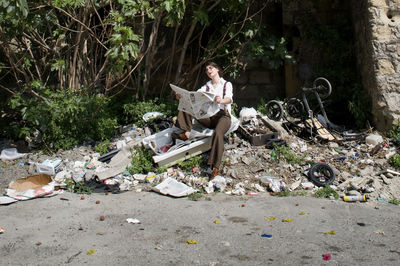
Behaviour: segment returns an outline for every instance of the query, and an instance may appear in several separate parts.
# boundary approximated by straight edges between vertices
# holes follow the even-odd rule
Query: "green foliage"
[[[80,194],[91,194],[93,191],[93,187],[89,186],[82,181],[76,183],[71,179],[66,179],[65,184],[66,182],[66,187],[68,191]]]
[[[239,115],[240,110],[237,104],[238,103],[232,103],[231,108],[231,114],[236,117],[240,116]]]
[[[390,155],[389,161],[391,165],[399,169],[400,169],[400,154],[395,154],[391,156]]]
[[[258,33],[255,39],[249,43],[249,49],[248,53],[253,57],[261,60],[268,64],[269,69],[276,69],[281,66],[286,61],[290,63],[294,63],[295,61],[289,53],[286,47],[287,45],[286,41],[283,37],[279,38],[270,35],[268,29],[263,26]]]
[[[371,112],[370,112],[372,104],[371,101],[371,97],[366,93],[357,93],[352,96],[352,100],[348,102],[348,109],[353,116],[355,120],[355,122],[358,128],[364,128],[366,124],[366,123],[371,117]],[[359,91],[363,90],[360,88],[361,89],[356,89]]]
[[[400,120],[398,123],[394,125],[390,131],[389,130],[388,136],[391,138],[400,145]]]
[[[165,102],[161,102],[157,99],[152,100],[142,101],[137,101],[129,103],[123,104],[123,113],[124,119],[122,120],[126,123],[134,123],[137,127],[142,127],[149,123],[145,122],[142,118],[145,113],[152,112],[159,112],[163,113],[166,117],[170,117],[174,116],[177,112],[177,101],[167,104]]]
[[[14,95],[9,102],[9,106],[13,111],[18,113],[19,119],[8,126],[9,131],[14,133],[14,137],[19,138],[27,137],[32,138],[35,132],[40,131],[42,139],[47,145],[55,149],[67,149],[84,141],[89,140],[104,140],[109,138],[114,135],[117,122],[115,118],[109,116],[107,110],[107,104],[108,100],[103,96],[99,95],[78,94],[68,90],[53,92],[41,85],[41,82],[33,82],[29,85],[37,90],[49,100],[46,101],[24,93]]]
[[[178,167],[185,171],[189,172],[190,170],[191,172],[194,167],[199,167],[205,165],[204,157],[202,156],[195,156],[183,161],[179,161],[177,165],[178,165]]]
[[[278,146],[274,144],[274,148],[271,153],[271,158],[275,161],[279,162],[279,161],[284,159],[287,163],[292,164],[299,164],[303,162],[306,155],[305,155],[302,157],[298,157],[295,153],[295,152],[290,149],[290,147],[284,145],[280,146]]]
[[[142,148],[138,148],[136,149],[132,149],[131,152],[132,156],[131,165],[126,169],[132,174],[137,174],[141,173],[146,174],[151,171],[153,170],[152,156],[150,151],[147,149]]]
[[[389,201],[388,202],[395,205],[400,205],[400,200],[395,197],[392,197],[394,198]]]
[[[205,192],[201,191],[199,192],[193,193],[189,195],[188,194],[188,199],[193,201],[197,201],[201,198],[203,197],[203,193]]]
[[[260,113],[264,115],[266,114],[266,104],[269,102],[267,101],[263,98],[262,97],[259,103],[256,108],[256,110]]]
[[[317,190],[313,195],[313,197],[320,198],[330,198],[330,196],[332,196],[336,199],[340,198],[339,197],[338,193],[328,185],[325,185],[325,187]]]
[[[108,147],[110,143],[110,142],[108,139],[99,143],[95,146],[94,150],[102,155],[107,153],[108,151]]]

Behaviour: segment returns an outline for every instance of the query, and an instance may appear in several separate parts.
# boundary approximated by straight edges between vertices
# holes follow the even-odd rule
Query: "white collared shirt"
[[[233,101],[233,87],[231,82],[228,82],[221,77],[215,89],[213,85],[211,80],[209,81],[199,89],[197,90],[200,91],[206,91],[208,86],[210,92],[214,93],[222,99],[225,98],[229,97],[232,101],[228,104],[219,104],[219,108],[223,110],[226,108],[229,112],[231,115],[231,105]],[[225,97],[223,97],[223,90],[225,82],[226,82],[225,91]]]

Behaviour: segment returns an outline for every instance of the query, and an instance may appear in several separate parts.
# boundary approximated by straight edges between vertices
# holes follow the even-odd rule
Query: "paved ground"
[[[111,194],[97,193],[85,196],[83,201],[78,194],[65,193],[51,198],[41,198],[0,207],[0,224],[6,231],[0,235],[0,265],[7,265],[165,265],[360,265],[399,265],[400,257],[400,241],[398,235],[400,227],[400,207],[383,202],[365,203],[350,203],[305,197],[273,197],[266,194],[242,197],[212,194],[210,200],[203,198],[198,201],[192,201],[186,198],[175,199],[152,192],[128,192],[119,194]],[[128,224],[126,218],[138,218],[142,224]],[[324,261],[321,256],[328,253],[332,256],[329,261]],[[197,244],[184,244],[189,240],[197,240]],[[261,237],[262,234],[272,235],[272,238]],[[265,217],[277,217],[268,222]],[[323,234],[333,230],[337,234]],[[281,222],[291,217],[292,222]],[[100,221],[99,216],[104,216],[104,221]],[[93,248],[94,254],[87,254]],[[303,211],[306,215],[298,215]],[[215,220],[221,221],[216,225]]]

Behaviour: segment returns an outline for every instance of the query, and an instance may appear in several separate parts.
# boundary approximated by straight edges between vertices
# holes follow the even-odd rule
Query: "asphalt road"
[[[161,195],[154,192],[129,192],[118,194],[97,193],[87,196],[82,200],[79,194],[66,193],[50,198],[42,198],[16,203],[6,206],[0,206],[0,227],[4,227],[4,233],[0,235],[0,265],[210,265],[400,265],[399,217],[400,207],[383,202],[351,203],[306,197],[274,197],[264,194],[242,197],[225,195],[221,193],[195,201],[184,198],[177,199]],[[126,218],[135,218],[140,220],[140,224],[127,223]],[[293,219],[289,222],[283,222],[284,219]],[[329,254],[324,257],[330,260],[323,260],[323,254]],[[100,216],[104,216],[104,220],[100,221]]]

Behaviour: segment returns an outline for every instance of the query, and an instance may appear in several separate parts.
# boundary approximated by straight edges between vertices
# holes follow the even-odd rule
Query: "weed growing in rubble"
[[[178,167],[179,167],[183,170],[188,172],[193,170],[193,168],[202,166],[204,163],[204,157],[202,156],[195,156],[183,161],[179,161],[178,163]]]
[[[197,201],[204,196],[203,195],[204,192],[200,191],[200,192],[193,193],[189,195],[188,194],[188,199],[190,200]]]
[[[328,197],[332,196],[336,199],[340,198],[339,197],[338,193],[328,185],[325,186],[325,187],[316,191],[312,196],[318,198],[330,198]]]
[[[395,205],[400,205],[400,200],[395,197],[393,197],[393,199],[389,201],[388,202]]]
[[[389,159],[390,164],[397,168],[400,168],[400,156],[399,154],[396,154],[392,155]]]
[[[107,153],[108,151],[108,145],[110,144],[110,140],[106,140],[101,142],[95,146],[94,150],[102,155]]]
[[[132,149],[131,152],[132,156],[131,165],[126,169],[131,173],[129,174],[147,173],[151,171],[153,169],[152,156],[149,150],[142,148],[138,148],[136,149]]]
[[[282,197],[287,197],[291,196],[291,192],[289,190],[285,190],[285,191],[276,192],[271,195],[275,196]]]
[[[395,124],[389,132],[388,136],[394,140],[399,146],[400,144],[400,120],[396,125]]]
[[[83,181],[75,183],[72,179],[68,179],[64,182],[66,183],[66,187],[68,190],[68,191],[80,194],[91,194],[93,191],[93,187],[86,185]]]
[[[287,163],[292,164],[299,164],[303,162],[305,157],[298,157],[295,153],[295,152],[290,149],[290,147],[284,145],[280,146],[278,146],[274,144],[274,148],[271,153],[271,157],[273,160],[278,162],[283,159],[286,160]]]

